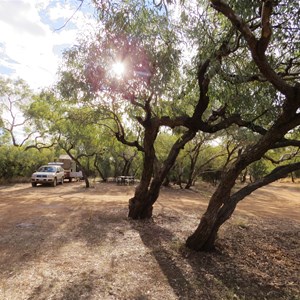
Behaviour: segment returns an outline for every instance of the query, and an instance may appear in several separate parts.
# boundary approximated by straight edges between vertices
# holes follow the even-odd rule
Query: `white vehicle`
[[[32,187],[36,187],[38,183],[43,184],[50,184],[54,187],[59,183],[63,184],[64,180],[64,169],[59,165],[43,165],[34,173],[32,175],[31,179]]]

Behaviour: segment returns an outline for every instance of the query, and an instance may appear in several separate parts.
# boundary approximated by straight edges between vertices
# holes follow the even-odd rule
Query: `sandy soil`
[[[164,188],[154,210],[153,220],[140,222],[127,220],[127,203],[134,191],[133,186],[118,186],[114,184],[95,183],[93,188],[85,189],[82,182],[60,184],[55,188],[41,186],[33,189],[29,184],[19,184],[8,186],[0,186],[0,300],[45,299],[209,299],[300,299],[300,264],[299,259],[300,241],[300,184],[275,183],[254,193],[240,204],[231,220],[221,228],[217,251],[213,253],[196,253],[184,248],[184,242],[188,235],[195,229],[206,206],[212,191],[211,187],[204,185],[193,191]]]

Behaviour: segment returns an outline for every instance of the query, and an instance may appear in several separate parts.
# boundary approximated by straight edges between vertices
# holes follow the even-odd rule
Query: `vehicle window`
[[[41,172],[55,172],[55,168],[47,166],[43,166],[39,168],[38,171]]]

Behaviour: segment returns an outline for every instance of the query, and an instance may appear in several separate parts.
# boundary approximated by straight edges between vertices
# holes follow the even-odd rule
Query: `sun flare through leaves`
[[[112,75],[117,78],[122,78],[125,72],[125,66],[123,62],[117,61],[119,62],[115,62],[112,66]]]

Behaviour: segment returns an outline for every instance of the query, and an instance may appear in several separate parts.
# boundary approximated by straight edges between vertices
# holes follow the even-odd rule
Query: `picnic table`
[[[117,184],[120,185],[127,185],[134,184],[135,181],[134,176],[118,176],[116,179]]]

